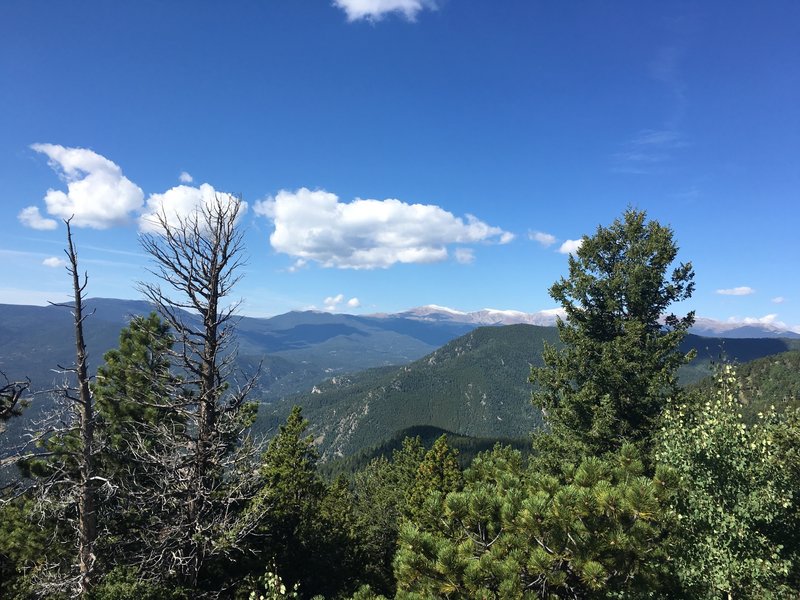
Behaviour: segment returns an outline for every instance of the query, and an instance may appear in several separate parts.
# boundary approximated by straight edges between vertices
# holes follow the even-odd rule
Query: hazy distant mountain
[[[436,305],[425,305],[392,315],[378,314],[371,316],[378,317],[392,316],[428,322],[468,323],[476,326],[497,325],[526,324],[545,326],[555,326],[558,316],[564,316],[563,309],[551,309],[530,313],[514,310],[483,309],[479,311],[467,312]],[[709,337],[736,338],[791,338],[800,339],[800,333],[776,324],[743,322],[720,321],[708,318],[698,317],[690,332],[694,334]]]
[[[239,366],[245,375],[261,365],[259,384],[253,393],[254,399],[267,401],[311,388],[314,383],[334,373],[350,373],[373,367],[404,364],[429,353],[448,341],[474,328],[472,324],[424,322],[394,317],[376,318],[307,311],[289,313],[266,319],[242,317],[237,321]],[[71,313],[68,308],[0,304],[0,369],[12,379],[31,378],[33,391],[53,389],[62,383],[65,377],[58,368],[73,365],[75,352]],[[148,302],[140,301],[95,298],[86,300],[87,318],[84,324],[90,368],[94,372],[101,363],[104,353],[118,345],[119,333],[133,315],[147,315],[154,309]],[[29,420],[52,408],[53,398],[46,394],[38,395],[26,414],[26,419],[15,420],[1,442],[17,439]]]
[[[564,313],[559,309],[544,310],[534,313],[527,313],[515,310],[501,310],[488,308],[472,312],[465,312],[445,307],[434,305],[426,305],[391,315],[380,314],[372,315],[374,317],[395,317],[430,322],[447,322],[471,324],[477,326],[524,324],[547,326],[555,325],[557,316]]]
[[[699,317],[691,331],[699,335],[732,338],[753,338],[760,337],[771,338],[775,337],[800,339],[800,333],[768,323],[728,322]]]

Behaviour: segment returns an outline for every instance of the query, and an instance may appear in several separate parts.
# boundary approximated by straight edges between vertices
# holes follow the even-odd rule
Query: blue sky
[[[59,263],[66,233],[60,217],[75,212],[75,235],[92,296],[137,298],[135,282],[148,277],[138,241],[142,215],[160,206],[186,208],[215,192],[241,194],[249,207],[243,219],[250,262],[240,289],[246,314],[269,315],[312,306],[356,313],[387,312],[433,303],[470,311],[488,307],[532,312],[554,307],[546,289],[566,271],[569,242],[616,218],[630,204],[673,228],[684,259],[696,266],[697,291],[687,306],[712,319],[760,319],[800,327],[800,68],[800,2],[547,2],[532,0],[303,0],[56,2],[13,0],[0,3],[0,209],[6,227],[0,243],[0,303],[42,303],[63,298],[69,283]]]

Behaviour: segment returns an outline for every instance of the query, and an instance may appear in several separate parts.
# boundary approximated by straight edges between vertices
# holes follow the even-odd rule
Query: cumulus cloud
[[[182,171],[179,176],[179,180],[180,182],[185,184],[194,182],[193,181],[193,177],[187,172],[186,171]]]
[[[785,302],[785,298],[781,296],[777,296],[777,297],[772,298],[771,302],[776,304],[780,304]]]
[[[432,0],[334,0],[332,4],[346,13],[348,21],[356,21],[362,19],[376,21],[390,13],[401,13],[408,21],[414,21],[418,13],[425,8],[435,9],[437,4]]]
[[[469,264],[473,263],[475,259],[474,252],[471,248],[457,248],[455,251],[455,255],[456,261],[462,264]]]
[[[562,254],[572,254],[576,253],[583,243],[583,239],[573,240],[568,239],[563,242],[557,251]]]
[[[344,295],[341,293],[335,296],[329,296],[325,298],[323,302],[325,310],[332,312],[336,309],[338,305],[344,300]]]
[[[334,296],[328,296],[323,301],[325,311],[332,312],[336,311],[339,307],[340,304],[345,303],[350,308],[357,308],[361,306],[360,300],[356,297],[351,298],[345,302],[345,295],[340,293]]]
[[[54,230],[57,226],[57,221],[53,219],[45,218],[41,215],[39,208],[36,206],[29,206],[21,211],[18,215],[18,220],[24,225],[31,228],[39,230]]]
[[[42,263],[45,266],[53,268],[62,267],[66,265],[66,260],[56,257],[48,257],[43,260]]]
[[[753,288],[746,286],[740,286],[740,287],[721,289],[716,290],[716,293],[722,295],[740,296],[751,295],[755,293],[755,291]]]
[[[396,199],[377,200],[369,199],[357,199],[349,203],[342,203],[335,194],[324,191],[302,188],[294,192],[282,190],[274,197],[256,203],[253,210],[256,214],[270,218],[275,228],[270,237],[270,243],[275,250],[305,262],[314,261],[325,267],[360,269],[386,268],[398,263],[429,263],[445,260],[448,256],[448,245],[484,242],[507,243],[513,239],[513,234],[489,225],[469,214],[463,219],[435,205],[409,204]]]
[[[144,194],[140,188],[124,176],[120,167],[113,162],[89,149],[79,148],[69,148],[52,144],[32,144],[31,149],[47,156],[49,165],[58,172],[67,185],[67,191],[49,189],[44,198],[48,214],[63,219],[72,218],[72,226],[101,229],[127,223],[132,212],[139,210],[143,203]],[[25,225],[40,229],[53,229],[55,222],[49,219],[41,219],[37,207],[28,207],[18,216]]]
[[[241,202],[242,208],[240,215],[247,211],[247,203],[228,193],[216,191],[210,184],[205,183],[197,187],[182,185],[176,186],[163,193],[151,194],[147,201],[145,212],[139,217],[139,227],[142,232],[151,233],[160,231],[159,216],[164,215],[169,226],[176,226],[202,209],[210,206],[219,199],[225,203],[234,203]]]
[[[557,239],[554,235],[548,233],[537,231],[529,231],[528,236],[532,241],[535,241],[540,244],[544,247],[548,247],[556,243]]]

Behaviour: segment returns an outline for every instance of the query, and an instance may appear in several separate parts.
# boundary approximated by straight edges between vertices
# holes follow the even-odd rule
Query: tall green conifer
[[[694,288],[692,263],[673,265],[678,251],[671,229],[646,219],[645,212],[629,209],[609,227],[599,227],[593,236],[584,236],[576,254],[569,257],[569,275],[551,286],[550,294],[564,309],[566,320],[559,320],[558,327],[563,345],[562,350],[546,343],[543,355],[544,366],[531,369],[531,381],[538,385],[532,400],[544,413],[552,435],[541,439],[542,449],[560,449],[560,453],[574,460],[581,456],[615,451],[627,442],[646,445],[667,398],[678,394],[677,369],[692,357],[679,352],[679,345],[694,320],[693,311],[680,318],[668,312],[671,305],[690,297]]]

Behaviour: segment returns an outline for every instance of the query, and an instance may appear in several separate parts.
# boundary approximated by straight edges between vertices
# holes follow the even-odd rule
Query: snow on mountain
[[[532,313],[515,310],[503,310],[488,308],[477,311],[467,312],[433,304],[429,304],[394,314],[371,315],[375,317],[397,317],[432,322],[447,322],[472,324],[478,326],[508,325],[515,324],[529,324],[543,326],[554,326],[558,317],[565,318],[565,311],[560,308],[548,309]],[[800,327],[791,327],[775,319],[773,314],[763,318],[722,321],[698,316],[690,332],[698,335],[710,337],[743,338],[774,337],[800,338]]]
[[[557,316],[563,316],[563,309],[553,309],[545,310],[534,313],[527,313],[515,310],[502,310],[487,308],[472,312],[465,312],[446,307],[434,305],[427,305],[410,309],[406,311],[392,315],[373,315],[377,316],[389,316],[406,318],[424,321],[445,321],[474,324],[482,326],[491,325],[530,324],[547,326],[555,324]]]

